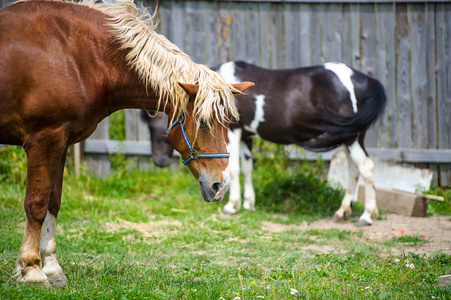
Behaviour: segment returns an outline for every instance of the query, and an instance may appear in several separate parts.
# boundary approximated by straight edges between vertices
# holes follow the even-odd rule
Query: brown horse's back
[[[15,4],[0,11],[0,143],[22,145],[27,136],[44,128],[52,127],[66,129],[69,143],[73,143],[89,136],[95,129],[98,122],[108,115],[108,109],[100,99],[104,96],[106,83],[110,74],[114,74],[105,63],[107,41],[113,42],[113,38],[104,24],[105,16],[100,12],[81,5],[50,1],[30,1]],[[66,128],[69,120],[72,127]]]

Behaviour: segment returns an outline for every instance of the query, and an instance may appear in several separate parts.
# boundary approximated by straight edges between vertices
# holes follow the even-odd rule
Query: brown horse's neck
[[[110,76],[115,78],[109,83],[109,89],[106,93],[106,98],[108,109],[108,114],[109,114],[122,109],[134,109],[157,110],[158,106],[158,99],[155,93],[152,89],[145,86],[134,71],[129,68],[124,61],[124,66],[116,69]],[[164,107],[163,105],[159,108],[160,112]]]

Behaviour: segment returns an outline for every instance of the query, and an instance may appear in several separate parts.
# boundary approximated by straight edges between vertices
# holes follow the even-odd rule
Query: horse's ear
[[[190,97],[195,97],[196,93],[197,94],[199,87],[198,85],[189,84],[185,83],[182,83],[178,82],[178,83],[183,89]]]
[[[245,91],[249,88],[255,85],[253,82],[250,82],[247,81],[239,83],[231,85],[237,90],[241,92],[241,93]],[[241,94],[239,93],[233,92],[234,95]]]

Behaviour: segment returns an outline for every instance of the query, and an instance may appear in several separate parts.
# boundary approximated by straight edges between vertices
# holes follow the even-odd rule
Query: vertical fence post
[[[96,176],[104,178],[111,173],[111,164],[108,153],[105,154],[93,154],[85,155],[85,160],[87,167],[88,171],[94,173]],[[106,118],[100,122],[96,130],[89,139],[94,139],[109,140],[109,133],[108,118]]]

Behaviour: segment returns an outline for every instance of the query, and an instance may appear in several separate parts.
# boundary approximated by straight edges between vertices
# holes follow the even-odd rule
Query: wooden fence
[[[236,1],[215,0],[159,0],[158,11],[160,22],[159,31],[192,57],[194,61],[212,66],[231,60],[242,60],[271,68],[291,68],[333,61],[343,62],[379,79],[386,88],[388,100],[385,116],[367,133],[366,144],[373,154],[401,162],[417,163],[419,167],[428,167],[436,171],[435,184],[451,186],[451,53],[451,3],[442,1],[380,1],[354,0],[345,1],[259,0]],[[107,153],[120,152],[141,155],[149,155],[148,132],[137,116],[137,110],[126,111],[126,142],[108,141],[108,120],[104,121],[84,146],[85,155],[101,173],[108,173],[109,165]],[[143,3],[151,9],[155,8],[156,0],[148,0]]]
[[[212,66],[231,60],[242,60],[271,68],[290,68],[323,63],[329,61],[340,61],[379,79],[386,88],[388,100],[385,116],[367,133],[366,144],[374,155],[402,162],[415,163],[421,167],[428,167],[436,171],[435,184],[450,185],[451,179],[451,105],[451,3],[439,1],[420,2],[416,1],[295,1],[209,1],[159,0],[158,12],[160,22],[159,31],[192,57],[194,61]],[[134,124],[139,121],[128,112],[129,120]],[[146,1],[145,6],[154,7],[155,1]]]

